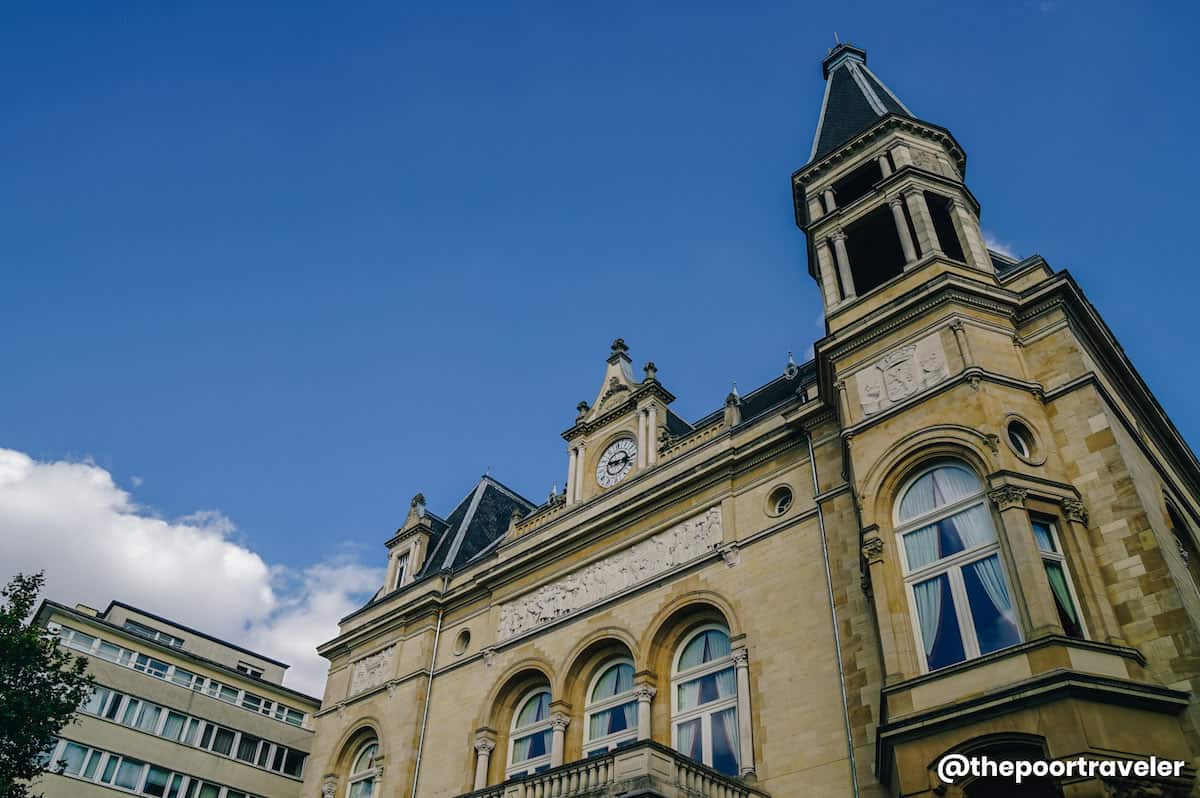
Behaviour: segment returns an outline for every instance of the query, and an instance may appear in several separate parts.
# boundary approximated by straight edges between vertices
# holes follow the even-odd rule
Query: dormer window
[[[397,589],[406,583],[408,573],[410,557],[410,552],[406,551],[397,556],[395,578],[393,589]]]

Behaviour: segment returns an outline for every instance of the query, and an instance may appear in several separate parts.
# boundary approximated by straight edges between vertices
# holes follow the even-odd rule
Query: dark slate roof
[[[455,570],[463,566],[501,539],[507,531],[514,509],[526,515],[534,509],[534,504],[489,476],[484,476],[470,493],[461,501],[444,521],[429,513],[430,518],[440,522],[440,531],[435,525],[435,533],[419,577],[447,569]]]
[[[795,375],[790,378],[784,374],[740,397],[742,421],[743,424],[765,415],[774,408],[790,400],[799,389],[813,383],[816,378],[816,368],[815,361],[810,361],[798,366]],[[713,423],[723,416],[724,408],[712,412],[693,423],[692,428],[698,429]]]
[[[911,113],[887,87],[866,67],[866,52],[847,44],[838,44],[821,64],[827,84],[810,160],[816,160],[831,152],[890,113],[912,117]]]

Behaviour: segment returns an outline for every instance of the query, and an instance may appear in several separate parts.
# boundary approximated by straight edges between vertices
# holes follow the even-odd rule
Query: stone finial
[[[581,418],[589,411],[590,407],[587,401],[581,401],[576,405],[577,413],[577,418]]]
[[[741,402],[740,396],[735,382],[730,393],[726,397],[725,404],[724,419],[727,427],[733,427],[740,423],[741,419],[741,412],[740,408]]]
[[[524,516],[524,514],[520,508],[514,508],[511,513],[508,531],[510,535],[514,532],[517,525]]]
[[[628,347],[623,338],[617,337],[610,346],[613,353],[628,353]]]
[[[656,382],[657,368],[653,361],[647,361],[643,367],[644,373],[644,382]]]
[[[787,354],[787,362],[784,371],[784,375],[789,381],[795,379],[799,373],[799,366],[795,363],[792,351],[789,350]]]

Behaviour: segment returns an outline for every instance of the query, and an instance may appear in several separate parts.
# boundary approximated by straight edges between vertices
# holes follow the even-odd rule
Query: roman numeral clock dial
[[[615,485],[627,476],[632,469],[637,456],[637,444],[633,438],[622,438],[609,445],[602,454],[598,463],[596,471],[596,479],[599,485],[606,488]]]

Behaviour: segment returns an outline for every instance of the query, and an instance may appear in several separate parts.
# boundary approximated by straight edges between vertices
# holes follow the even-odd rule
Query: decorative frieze
[[[865,368],[854,375],[863,415],[870,416],[887,409],[949,378],[949,371],[940,335],[934,333],[913,344],[909,344],[890,351]]]
[[[700,515],[678,524],[625,550],[569,574],[523,597],[502,605],[497,639],[501,641],[596,603],[624,590],[645,582],[673,568],[710,552],[722,543],[722,522],[720,508],[714,507]]]
[[[392,672],[396,646],[392,645],[373,654],[354,662],[349,694],[353,695],[379,686],[386,682]]]

